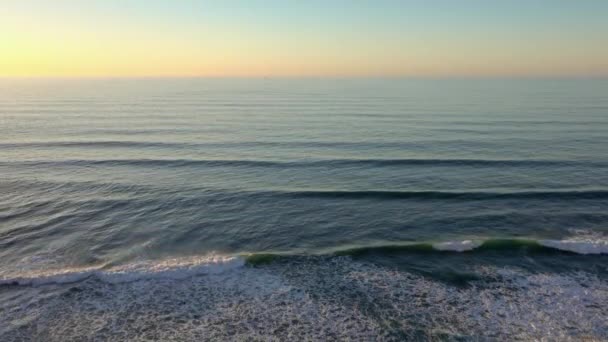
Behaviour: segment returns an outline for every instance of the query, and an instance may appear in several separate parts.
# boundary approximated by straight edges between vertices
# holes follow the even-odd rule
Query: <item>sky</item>
[[[160,77],[165,76],[250,77],[308,76],[315,77],[489,77],[497,76],[520,77],[608,77],[608,1],[604,0],[368,0],[249,1],[225,0],[0,0],[0,77]]]

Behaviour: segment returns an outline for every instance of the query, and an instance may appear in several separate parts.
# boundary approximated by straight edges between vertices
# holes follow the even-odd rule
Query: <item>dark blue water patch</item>
[[[436,272],[449,268],[464,272],[475,269],[482,265],[488,265],[502,267],[512,266],[523,267],[534,273],[550,272],[555,273],[570,273],[579,271],[592,272],[608,279],[608,254],[583,254],[543,245],[541,241],[529,239],[487,239],[474,249],[463,251],[437,250],[432,243],[417,243],[389,244],[361,247],[344,248],[321,254],[310,255],[302,254],[276,253],[253,253],[245,256],[246,264],[255,267],[275,263],[289,264],[295,260],[302,259],[329,261],[334,257],[346,257],[381,264],[388,267],[418,271],[428,275],[437,276]]]
[[[463,251],[453,250],[442,250],[437,248],[431,243],[384,244],[384,245],[360,247],[347,248],[336,251],[334,255],[343,256],[361,257],[372,256],[384,256],[404,254],[439,254],[482,253],[502,253],[511,254],[519,252],[532,255],[537,254],[577,254],[569,251],[546,246],[536,240],[528,239],[487,239],[475,247]]]
[[[428,244],[424,244],[405,246],[384,246],[344,250],[337,253],[341,255],[347,255],[357,260],[368,262],[388,268],[415,273],[431,279],[457,286],[468,286],[480,280],[504,281],[500,274],[484,275],[477,272],[480,268],[489,267],[508,269],[523,269],[530,273],[543,275],[550,274],[570,275],[582,272],[593,274],[604,280],[608,280],[608,255],[583,255],[543,246],[532,240],[502,240],[498,239],[488,241],[477,249],[467,252],[455,252],[437,251]],[[267,262],[275,262],[274,258],[267,257]]]

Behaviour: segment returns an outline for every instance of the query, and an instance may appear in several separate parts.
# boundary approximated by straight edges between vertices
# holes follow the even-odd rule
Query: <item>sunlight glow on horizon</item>
[[[292,1],[164,1],[118,0],[84,2],[73,0],[42,1],[30,0],[6,0],[0,6],[0,76],[7,77],[220,76],[401,76],[428,77],[479,76],[608,76],[608,44],[604,44],[608,31],[608,2],[587,0],[576,2],[542,0],[530,1],[513,1],[508,4],[491,3],[478,0],[466,0],[457,5],[447,0],[421,1],[334,2],[310,1],[305,3]]]

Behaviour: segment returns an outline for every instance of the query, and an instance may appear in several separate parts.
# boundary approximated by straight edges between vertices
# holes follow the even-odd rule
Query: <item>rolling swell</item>
[[[289,161],[226,159],[205,159],[201,160],[191,159],[107,159],[97,160],[76,159],[72,160],[38,160],[15,162],[0,162],[4,166],[39,166],[52,167],[75,166],[79,167],[94,166],[173,167],[258,167],[279,168],[302,167],[397,167],[401,166],[448,167],[509,167],[520,168],[553,167],[608,167],[608,162],[594,161],[559,160],[503,160],[481,159],[326,159]],[[157,143],[143,143],[131,142],[127,143],[115,142],[93,142],[83,146],[129,147],[132,143],[137,147],[158,147]],[[59,146],[71,146],[72,143],[63,143]]]
[[[591,190],[589,191],[531,191],[509,192],[458,192],[436,191],[300,191],[286,192],[280,193],[291,197],[359,199],[394,200],[414,199],[419,200],[506,200],[529,199],[551,200],[555,199],[560,200],[589,200],[608,199],[608,190]]]
[[[459,191],[407,190],[282,190],[244,190],[213,188],[201,187],[193,190],[202,195],[221,198],[241,198],[272,197],[334,199],[361,200],[371,199],[376,200],[439,200],[462,201],[503,200],[608,200],[608,190],[604,189],[584,190],[549,190],[498,192],[486,191]],[[166,192],[159,189],[140,186],[109,183],[81,182],[56,183],[52,182],[24,182],[11,181],[0,184],[0,189],[6,191],[15,190],[25,185],[31,186],[35,185],[46,191],[66,190],[83,190],[113,193],[120,192],[139,193],[144,194],[151,190],[159,194]],[[154,161],[142,160],[142,165],[152,166],[161,161]],[[217,161],[221,166],[231,161]],[[116,161],[116,165],[120,165],[122,161]],[[175,189],[168,192],[175,193]]]
[[[593,255],[601,257],[608,254],[608,240],[597,239],[577,240],[494,239],[472,240],[394,244],[385,244],[337,249],[321,253],[311,254],[276,253],[249,253],[221,256],[215,255],[186,257],[155,261],[144,261],[112,266],[103,265],[11,274],[0,275],[0,285],[9,286],[25,285],[32,286],[61,283],[74,283],[93,277],[108,283],[120,283],[136,281],[144,279],[183,279],[195,276],[231,271],[244,266],[254,267],[279,261],[289,263],[292,258],[321,258],[348,257],[357,258],[382,255],[386,256],[413,253],[432,254],[471,253],[480,254],[487,253],[510,254],[523,251],[526,255],[545,254],[578,255]]]

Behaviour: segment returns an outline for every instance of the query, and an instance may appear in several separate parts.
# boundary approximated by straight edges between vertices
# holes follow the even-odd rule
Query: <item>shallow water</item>
[[[247,336],[263,339],[459,339],[546,338],[555,339],[608,339],[608,278],[608,80],[371,80],[219,79],[7,80],[0,81],[0,313],[1,340],[132,339],[237,339]]]

